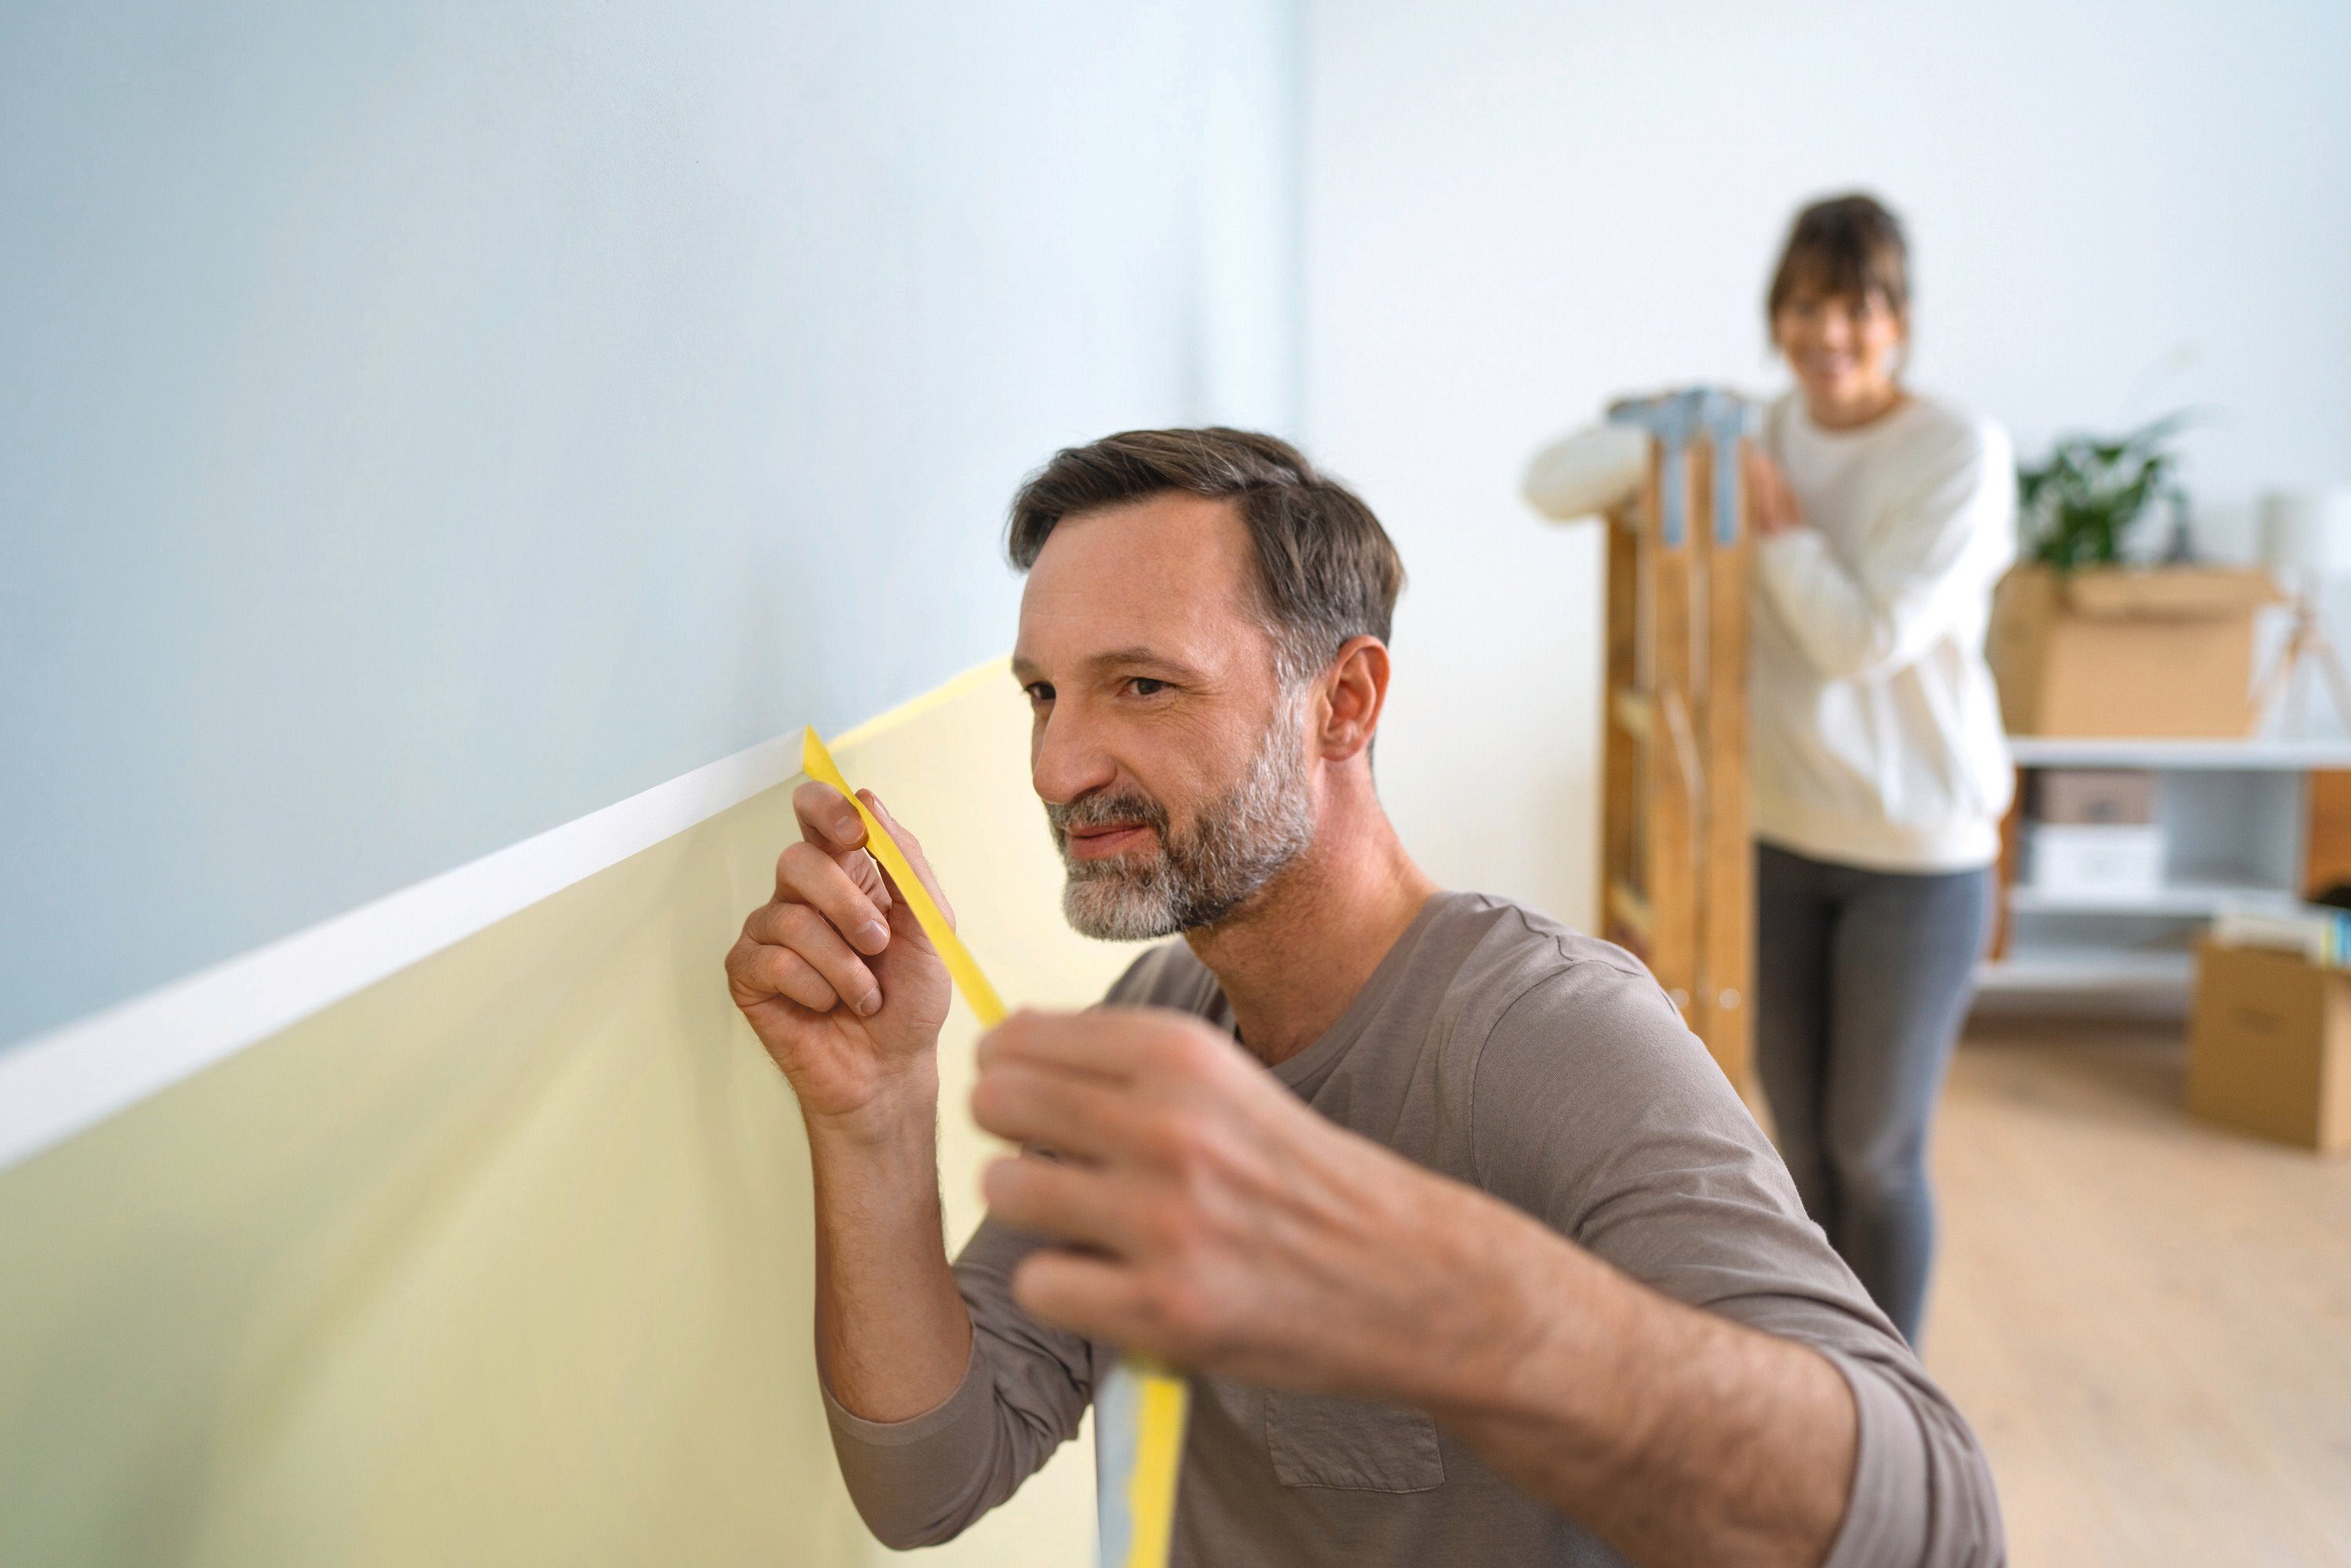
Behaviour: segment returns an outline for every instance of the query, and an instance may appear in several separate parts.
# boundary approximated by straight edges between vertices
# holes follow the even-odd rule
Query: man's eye
[[[1051,702],[1056,695],[1051,684],[1040,682],[1032,684],[1025,688],[1033,705],[1041,705]]]
[[[1148,697],[1168,688],[1168,682],[1147,677],[1135,677],[1131,684],[1131,688],[1137,695]]]

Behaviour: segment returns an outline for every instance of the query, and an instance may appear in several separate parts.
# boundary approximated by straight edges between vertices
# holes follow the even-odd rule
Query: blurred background
[[[1761,298],[1791,214],[1814,196],[1866,189],[1903,214],[1916,257],[1911,382],[2000,422],[2031,465],[2072,434],[2119,434],[2190,410],[2168,452],[2182,497],[2139,519],[2125,555],[2264,566],[2341,628],[2351,471],[2351,14],[2327,0],[2068,5],[1208,0],[1208,4],[488,5],[25,4],[0,14],[0,1074],[127,1004],[809,724],[835,734],[1005,653],[1019,591],[999,546],[1010,491],[1051,449],[1123,427],[1228,422],[1290,436],[1371,502],[1408,565],[1380,781],[1407,842],[1431,873],[1593,925],[1600,895],[1602,531],[1540,519],[1519,495],[1528,455],[1619,396],[1698,383],[1779,391]],[[2002,866],[2003,930],[1938,1127],[1947,1246],[1923,1351],[1992,1448],[2020,1563],[2351,1563],[2351,1169],[2314,1151],[2351,1140],[2351,1006],[2335,929],[2305,902],[2351,873],[2351,745],[2313,654],[2288,692],[2240,723],[2158,736],[2018,732],[2024,769],[2126,775],[2118,838],[2084,882],[2034,862],[2032,779]],[[88,1323],[179,1275],[219,1294],[222,1329],[188,1360],[302,1383],[204,1255],[210,1230],[296,1166],[176,1210],[118,1122],[0,1171],[0,1231],[57,1249],[125,1226],[50,1297],[0,1281],[0,1548],[9,1561],[368,1561],[353,1512],[307,1558],[296,1505],[263,1488],[204,1494],[219,1384],[194,1376],[169,1431],[146,1432]],[[2258,998],[2307,984],[2308,1020],[2273,1027],[2260,1084],[2188,1108],[2195,941],[2213,923],[2294,974],[2231,981]],[[863,1552],[827,1476],[784,1530],[813,1563]],[[85,1461],[102,1479],[69,1518],[26,1500]],[[2297,625],[2281,604],[2231,632],[2266,665]],[[403,1033],[369,1024],[315,1049],[399,1061]],[[671,917],[650,883],[614,928],[643,934]],[[625,1446],[585,1473],[663,1485]],[[500,1535],[508,1562],[599,1550]],[[484,1089],[482,1129],[523,1114]]]

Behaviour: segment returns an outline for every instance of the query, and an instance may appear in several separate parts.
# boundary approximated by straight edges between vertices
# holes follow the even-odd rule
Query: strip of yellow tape
[[[944,959],[953,981],[985,1029],[994,1027],[1004,1019],[1008,1009],[893,837],[850,786],[811,726],[804,731],[803,768],[808,776],[840,791],[854,806],[867,831],[868,846],[905,898],[922,930]]]
[[[1126,1561],[1118,1568],[1165,1568],[1172,1534],[1173,1513],[1188,1404],[1188,1388],[1183,1379],[1146,1358],[1125,1357],[1139,1384],[1138,1429],[1132,1448],[1136,1463],[1126,1490],[1133,1528]],[[891,877],[983,1028],[993,1028],[1008,1015],[1006,1007],[889,831],[852,789],[811,726],[803,734],[803,769],[810,778],[839,790],[857,810],[868,835],[868,847]]]
[[[1175,1501],[1188,1408],[1188,1385],[1183,1379],[1144,1357],[1125,1357],[1136,1374],[1140,1396],[1134,1472],[1127,1481],[1132,1533],[1126,1568],[1163,1568],[1168,1558]]]

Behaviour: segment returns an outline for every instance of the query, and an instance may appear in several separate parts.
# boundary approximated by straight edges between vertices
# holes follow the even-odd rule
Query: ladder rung
[[[1611,917],[1646,941],[1651,936],[1654,925],[1654,913],[1647,900],[1623,883],[1612,883],[1608,893],[1607,904]]]

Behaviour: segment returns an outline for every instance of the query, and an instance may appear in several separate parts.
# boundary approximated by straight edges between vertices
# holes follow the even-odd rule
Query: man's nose
[[[1091,790],[1110,783],[1115,778],[1116,764],[1075,705],[1058,705],[1037,727],[1032,738],[1032,788],[1043,802],[1058,805],[1068,804]]]

